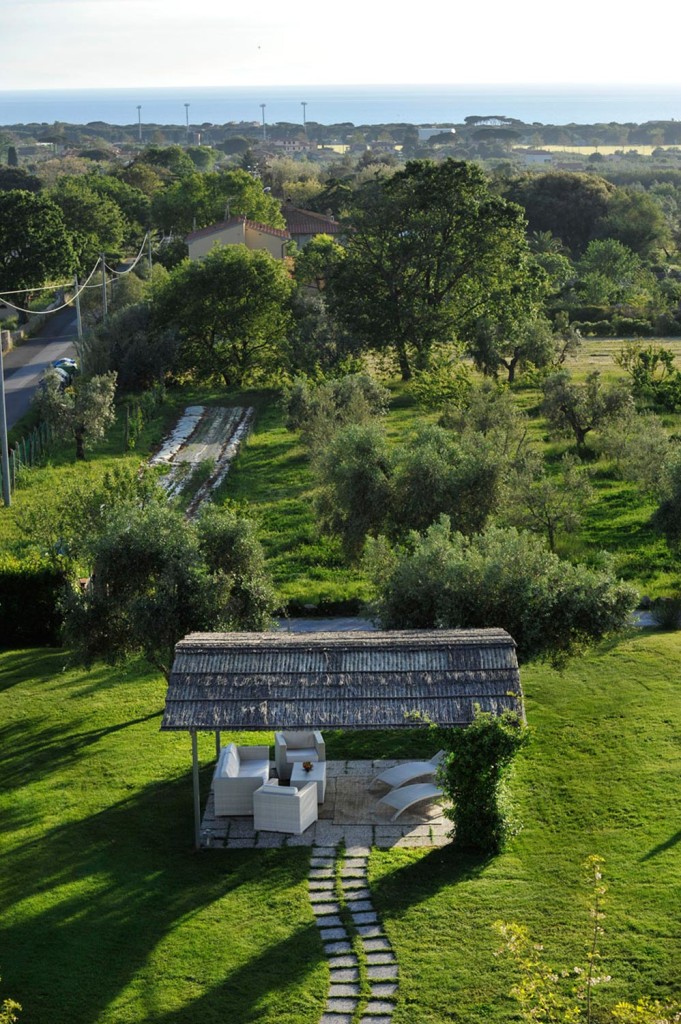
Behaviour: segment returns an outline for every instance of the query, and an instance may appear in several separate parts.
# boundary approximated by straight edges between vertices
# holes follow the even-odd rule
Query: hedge
[[[11,555],[5,555],[0,558],[0,646],[11,648],[44,645],[58,645],[62,619],[59,602],[64,587],[70,579],[69,571],[64,566],[57,566],[37,556],[19,559]]]

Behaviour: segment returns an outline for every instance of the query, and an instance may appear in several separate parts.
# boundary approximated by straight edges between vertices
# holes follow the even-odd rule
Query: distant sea
[[[0,124],[51,124],[58,121],[80,125],[98,121],[119,125],[137,124],[139,104],[143,124],[184,125],[188,102],[190,125],[261,122],[264,102],[266,123],[280,122],[302,123],[304,101],[307,120],[327,124],[349,122],[355,125],[390,123],[430,124],[457,123],[472,115],[502,115],[543,124],[630,122],[681,119],[681,86],[623,86],[422,85],[375,85],[367,86],[208,87],[196,88],[0,91]]]

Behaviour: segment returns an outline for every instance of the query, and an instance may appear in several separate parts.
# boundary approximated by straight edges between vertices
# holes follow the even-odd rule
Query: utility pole
[[[266,141],[266,134],[265,111],[266,103],[261,103],[260,105],[262,113],[262,121],[263,141]]]
[[[190,103],[184,103],[186,118],[186,136],[187,146],[189,143],[189,111]]]
[[[2,343],[0,339],[0,433],[2,476],[2,490],[4,503],[8,508],[11,504],[10,475],[5,396],[4,374],[2,350]]]
[[[306,111],[307,101],[301,101],[301,105],[303,109],[303,127],[305,134],[306,132]]]
[[[148,263],[150,277],[152,270],[152,243],[151,230],[149,230],[147,234],[148,246]]]
[[[75,300],[77,319],[77,332],[79,341],[82,341],[83,336],[81,310],[80,303],[79,282],[77,273],[76,272],[74,281],[75,285]]]
[[[138,140],[141,144],[142,140],[142,136],[141,115],[141,105],[137,105],[138,117]]]
[[[106,266],[105,259],[105,254],[101,252],[100,257],[102,268],[102,300],[103,320],[107,318],[108,311],[107,292]]]

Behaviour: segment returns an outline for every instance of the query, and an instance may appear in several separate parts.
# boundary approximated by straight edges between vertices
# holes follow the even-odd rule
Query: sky
[[[639,6],[628,16],[623,5],[612,0],[575,0],[553,5],[544,0],[488,0],[480,4],[438,0],[419,5],[402,0],[344,0],[341,4],[325,5],[316,0],[235,2],[228,0],[0,0],[0,90],[82,88],[326,84],[575,83],[681,84],[681,63],[678,58],[679,7],[673,0],[658,0],[649,18]]]

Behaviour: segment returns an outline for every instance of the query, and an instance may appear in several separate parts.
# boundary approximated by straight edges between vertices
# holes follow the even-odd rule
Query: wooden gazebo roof
[[[507,708],[523,714],[521,688],[514,640],[502,629],[313,633],[192,633],[176,645],[161,730],[263,730],[303,728],[378,729],[411,726],[427,719],[445,727],[467,725],[473,718],[475,704],[497,715]]]

